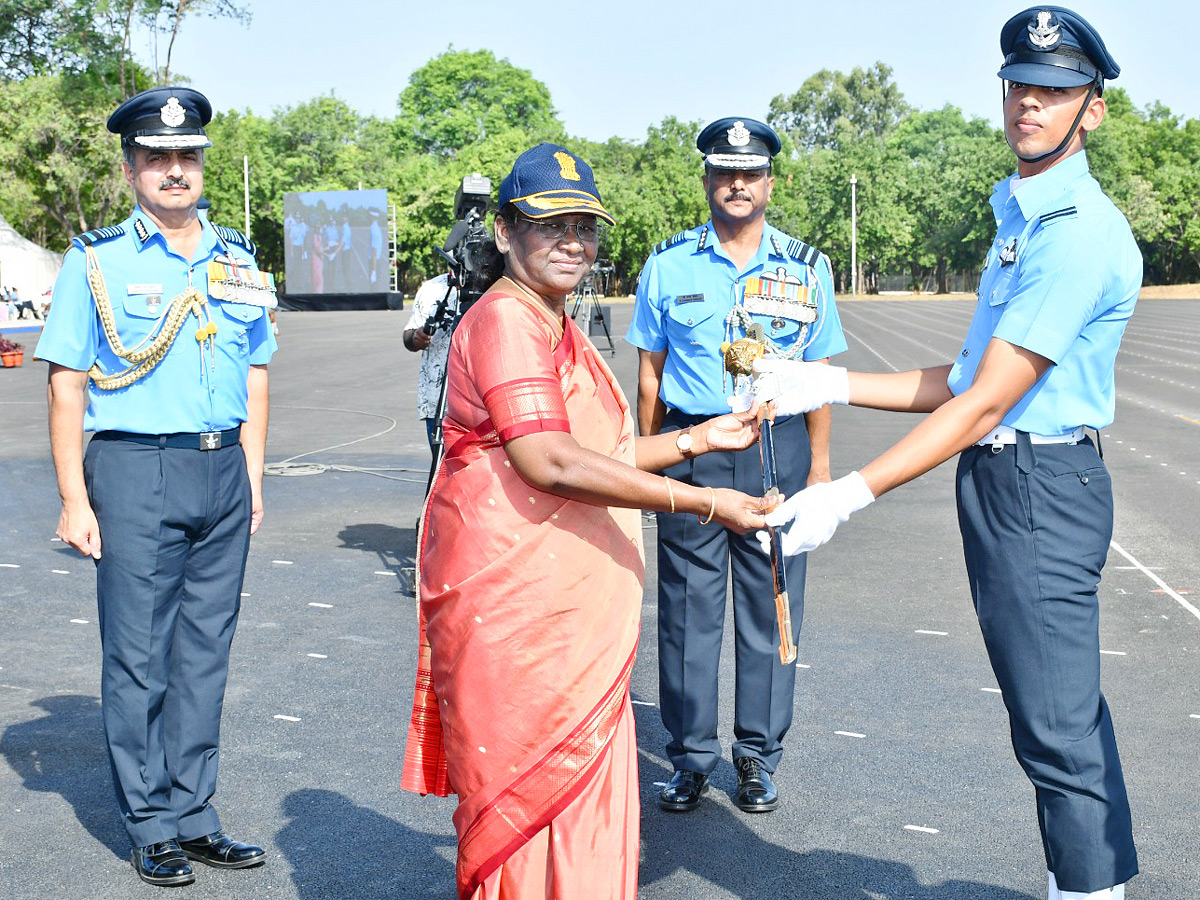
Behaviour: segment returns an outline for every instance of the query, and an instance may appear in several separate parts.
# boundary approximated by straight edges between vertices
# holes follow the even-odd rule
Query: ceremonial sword
[[[789,597],[786,576],[785,557],[782,550],[782,534],[772,526],[766,526],[770,537],[770,555],[777,620],[780,637],[779,654],[781,662],[785,665],[793,663],[798,655],[793,639]],[[763,472],[764,496],[774,499],[780,497],[773,440],[774,406],[764,402],[757,413],[760,426],[759,441]],[[735,378],[753,375],[753,360],[764,355],[766,348],[765,341],[755,339],[756,335],[722,345],[726,368]]]

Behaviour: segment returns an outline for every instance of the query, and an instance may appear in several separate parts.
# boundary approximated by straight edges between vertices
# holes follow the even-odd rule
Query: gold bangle
[[[676,510],[675,501],[673,495],[673,491],[669,477],[664,475],[664,480],[666,483],[670,505],[670,512],[675,514]]]
[[[699,515],[697,516],[700,525],[706,525],[711,522],[715,513],[715,508],[716,502],[715,495],[715,491],[710,485],[708,489],[710,492],[710,507],[707,518],[701,519]]]

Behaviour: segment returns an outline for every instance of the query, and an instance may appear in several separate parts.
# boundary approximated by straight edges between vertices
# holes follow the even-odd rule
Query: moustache
[[[175,187],[180,187],[186,189],[190,189],[190,182],[185,178],[166,177],[160,184],[160,190],[166,190]]]
[[[751,201],[752,199],[750,195],[744,192],[733,192],[726,196],[726,202],[730,202],[740,200]]]

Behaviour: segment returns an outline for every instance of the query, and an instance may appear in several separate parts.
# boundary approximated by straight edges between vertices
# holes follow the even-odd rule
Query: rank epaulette
[[[688,232],[684,231],[678,233],[656,245],[652,254],[656,254],[684,242],[688,237]]]
[[[213,225],[214,230],[225,242],[237,244],[246,250],[253,256],[256,252],[256,246],[250,238],[235,229],[219,225]]]
[[[125,234],[125,229],[122,225],[97,228],[76,236],[72,240],[73,244],[82,250],[90,246],[119,237]]]
[[[1071,206],[1044,214],[1040,216],[1040,224],[1044,226],[1053,221],[1062,218],[1074,217],[1078,215],[1077,207]]]
[[[788,256],[811,267],[814,266],[821,254],[818,250],[802,241],[792,238],[788,244],[786,250]]]

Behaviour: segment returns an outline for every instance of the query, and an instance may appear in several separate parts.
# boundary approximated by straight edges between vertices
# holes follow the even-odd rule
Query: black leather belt
[[[204,451],[216,450],[237,444],[240,438],[240,425],[228,430],[200,433],[182,433],[155,435],[108,430],[96,433],[94,439],[105,440],[125,441],[168,448],[189,449]]]

